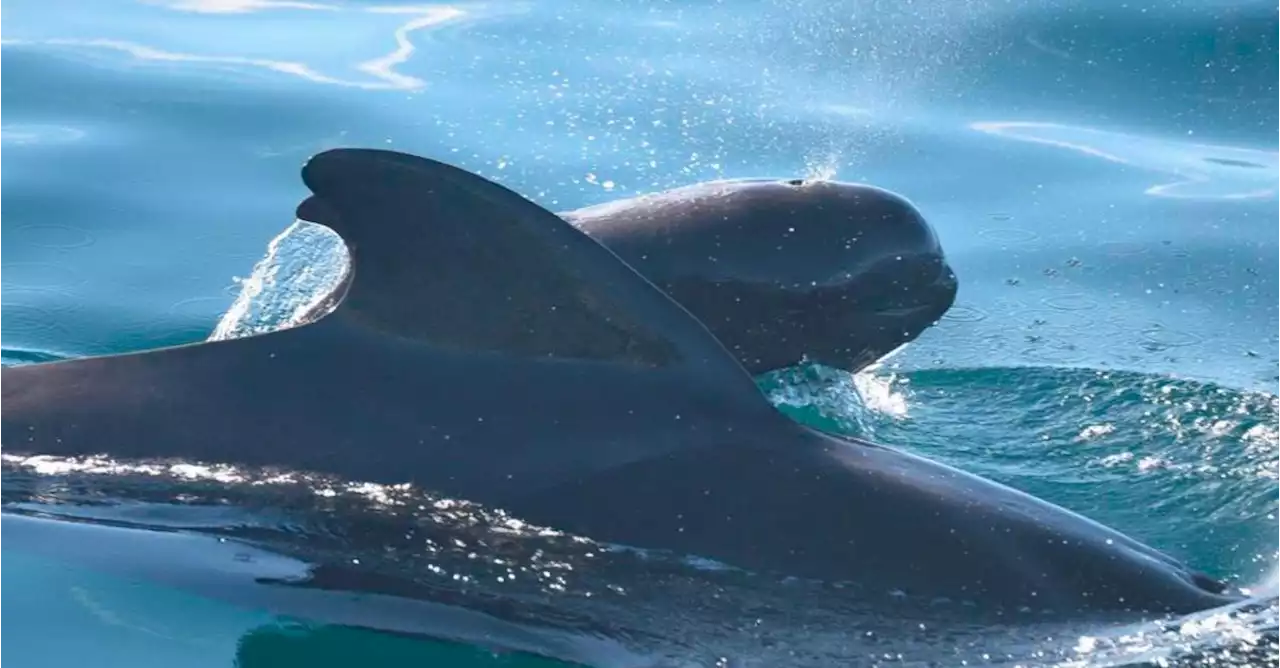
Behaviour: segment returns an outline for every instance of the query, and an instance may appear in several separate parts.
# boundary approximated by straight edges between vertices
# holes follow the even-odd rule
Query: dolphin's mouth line
[[[932,313],[935,319],[940,318],[950,306],[953,299],[939,299],[948,293],[955,294],[957,284],[952,271],[945,264],[938,268],[937,273],[927,277],[912,276],[901,282],[902,289],[887,293],[882,293],[872,298],[868,312],[877,316],[889,318],[907,318]]]

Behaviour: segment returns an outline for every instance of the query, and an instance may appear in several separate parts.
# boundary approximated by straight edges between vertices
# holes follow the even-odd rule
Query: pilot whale
[[[832,581],[893,582],[912,595],[970,601],[992,609],[1036,608],[1069,615],[1123,611],[1189,612],[1238,600],[1221,583],[1132,538],[1030,495],[893,447],[823,433],[789,419],[767,401],[747,371],[696,317],[606,247],[563,219],[498,184],[441,162],[383,150],[337,149],[314,155],[301,172],[312,195],[298,207],[299,218],[322,221],[342,237],[351,257],[343,279],[330,296],[328,314],[298,327],[260,335],[134,353],[3,368],[0,384],[3,450],[10,455],[105,456],[119,460],[179,460],[324,473],[355,481],[407,484],[504,510],[526,521],[605,542],[696,555],[758,572]]]
[[[936,233],[910,201],[874,186],[825,181],[743,179],[704,183],[559,214],[604,245],[698,318],[750,373],[755,375],[793,365],[802,358],[855,373],[918,336],[951,309],[957,293],[957,280],[945,257]]]

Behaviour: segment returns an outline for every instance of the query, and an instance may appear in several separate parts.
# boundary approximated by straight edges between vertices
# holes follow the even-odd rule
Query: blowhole
[[[785,182],[788,185],[794,187],[803,187],[808,182],[802,178],[798,178],[796,179],[792,179]]]

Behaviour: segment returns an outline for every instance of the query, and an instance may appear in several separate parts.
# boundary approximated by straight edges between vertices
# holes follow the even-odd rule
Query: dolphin
[[[320,218],[342,238],[351,256],[344,278],[329,297],[329,314],[303,325],[262,335],[133,353],[3,368],[0,441],[7,454],[217,463],[334,475],[350,481],[411,485],[503,510],[523,520],[603,542],[705,557],[758,573],[890,585],[914,595],[966,601],[988,609],[1033,608],[1063,614],[1196,611],[1239,600],[1221,583],[1115,530],[1011,488],[890,446],[823,433],[789,419],[765,399],[751,376],[697,318],[600,243],[554,214],[496,183],[441,162],[383,150],[335,149],[313,156],[301,172],[312,195],[299,206],[300,219]]]
[[[808,180],[742,179],[705,183],[565,212],[561,216],[600,242],[689,311],[755,376],[807,360],[855,373],[916,338],[945,314],[955,301],[958,283],[933,229],[910,202],[896,194],[870,185]]]

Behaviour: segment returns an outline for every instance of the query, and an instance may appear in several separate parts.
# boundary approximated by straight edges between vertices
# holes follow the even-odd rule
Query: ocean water
[[[933,330],[875,369],[857,376],[805,366],[759,379],[772,401],[801,420],[893,444],[999,480],[1113,526],[1236,585],[1261,592],[1258,605],[1151,626],[1090,627],[898,625],[888,598],[852,604],[829,589],[626,555],[596,558],[558,540],[484,541],[466,512],[397,503],[396,490],[255,485],[216,472],[4,464],[11,659],[23,666],[564,666],[513,647],[601,666],[1114,665],[1173,656],[1184,665],[1275,665],[1278,480],[1278,299],[1277,12],[1274,4],[1242,0],[910,0],[562,1],[443,4],[309,0],[13,0],[3,9],[3,241],[0,330],[5,364],[145,349],[285,324],[343,259],[331,237],[293,224],[293,209],[306,193],[297,172],[306,157],[331,146],[386,147],[443,159],[497,180],[558,211],[720,177],[799,176],[870,182],[910,197],[937,229],[961,285],[957,305]],[[205,596],[238,576],[216,557],[237,537],[271,548],[244,558],[245,566],[291,572],[301,551],[420,573],[443,630],[436,642],[323,625]],[[554,630],[536,638],[503,628],[485,638],[460,610],[479,610]],[[385,555],[350,554],[343,529],[387,531]],[[459,544],[421,555],[402,537],[408,524]],[[156,574],[202,587],[165,587]]]

